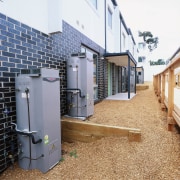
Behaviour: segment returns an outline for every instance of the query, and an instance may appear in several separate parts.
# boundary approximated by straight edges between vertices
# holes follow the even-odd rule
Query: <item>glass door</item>
[[[121,78],[122,78],[121,82],[122,82],[121,86],[121,90],[122,92],[126,92],[126,68],[124,67],[122,67],[122,72],[121,70],[122,74]]]

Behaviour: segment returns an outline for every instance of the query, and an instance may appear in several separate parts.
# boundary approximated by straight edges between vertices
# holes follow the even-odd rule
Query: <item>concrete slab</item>
[[[133,98],[136,94],[134,93],[130,93],[130,99],[128,99],[128,93],[117,93],[117,94],[107,97],[106,100],[129,100]]]

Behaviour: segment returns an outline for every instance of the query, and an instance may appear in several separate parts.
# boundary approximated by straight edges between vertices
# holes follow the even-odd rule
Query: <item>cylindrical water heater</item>
[[[74,117],[88,117],[94,114],[94,105],[93,84],[93,58],[92,54],[85,52],[87,53],[81,54],[72,54],[71,58],[67,61],[67,90],[68,110],[68,115]]]
[[[59,71],[57,70],[41,68],[42,69],[26,69],[21,71],[21,74],[18,75],[15,80],[16,94],[16,104],[17,120],[17,124],[14,124],[14,130],[18,135],[18,139],[19,153],[18,158],[19,166],[24,169],[38,169],[45,173],[60,161],[61,157],[61,150],[60,115],[60,86]]]

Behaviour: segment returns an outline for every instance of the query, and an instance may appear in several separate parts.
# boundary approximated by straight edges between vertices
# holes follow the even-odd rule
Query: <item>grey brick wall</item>
[[[21,69],[45,67],[50,68],[59,69],[60,77],[60,84],[61,88],[66,88],[66,61],[72,53],[76,53],[80,51],[81,44],[89,48],[96,51],[100,55],[102,55],[104,51],[102,48],[85,36],[69,25],[65,22],[63,22],[63,32],[51,35],[48,35],[41,32],[20,22],[15,20],[0,13],[0,99],[0,162],[0,172],[4,171],[7,167],[11,165],[13,159],[10,158],[11,154],[16,161],[17,155],[17,137],[10,132],[11,126],[11,122],[16,122],[15,92],[15,78],[16,74],[20,72]],[[100,100],[107,96],[107,60],[99,60],[98,65],[98,78],[99,92],[98,96]],[[67,114],[66,96],[65,92],[61,92],[61,115]],[[9,112],[7,117],[4,111],[7,107]]]
[[[98,64],[98,99],[101,100],[102,100],[108,96],[108,64],[107,60],[103,59],[104,60],[99,59]]]

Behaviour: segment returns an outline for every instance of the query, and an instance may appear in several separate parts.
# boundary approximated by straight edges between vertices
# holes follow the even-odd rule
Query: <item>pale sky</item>
[[[171,57],[180,46],[180,0],[117,0],[118,4],[119,4],[119,8],[123,16],[125,21],[128,28],[130,28],[135,38],[137,35],[137,31],[150,31],[154,36],[155,37],[159,37],[159,41],[158,48],[152,52],[155,59],[153,60],[162,59],[166,60]]]

